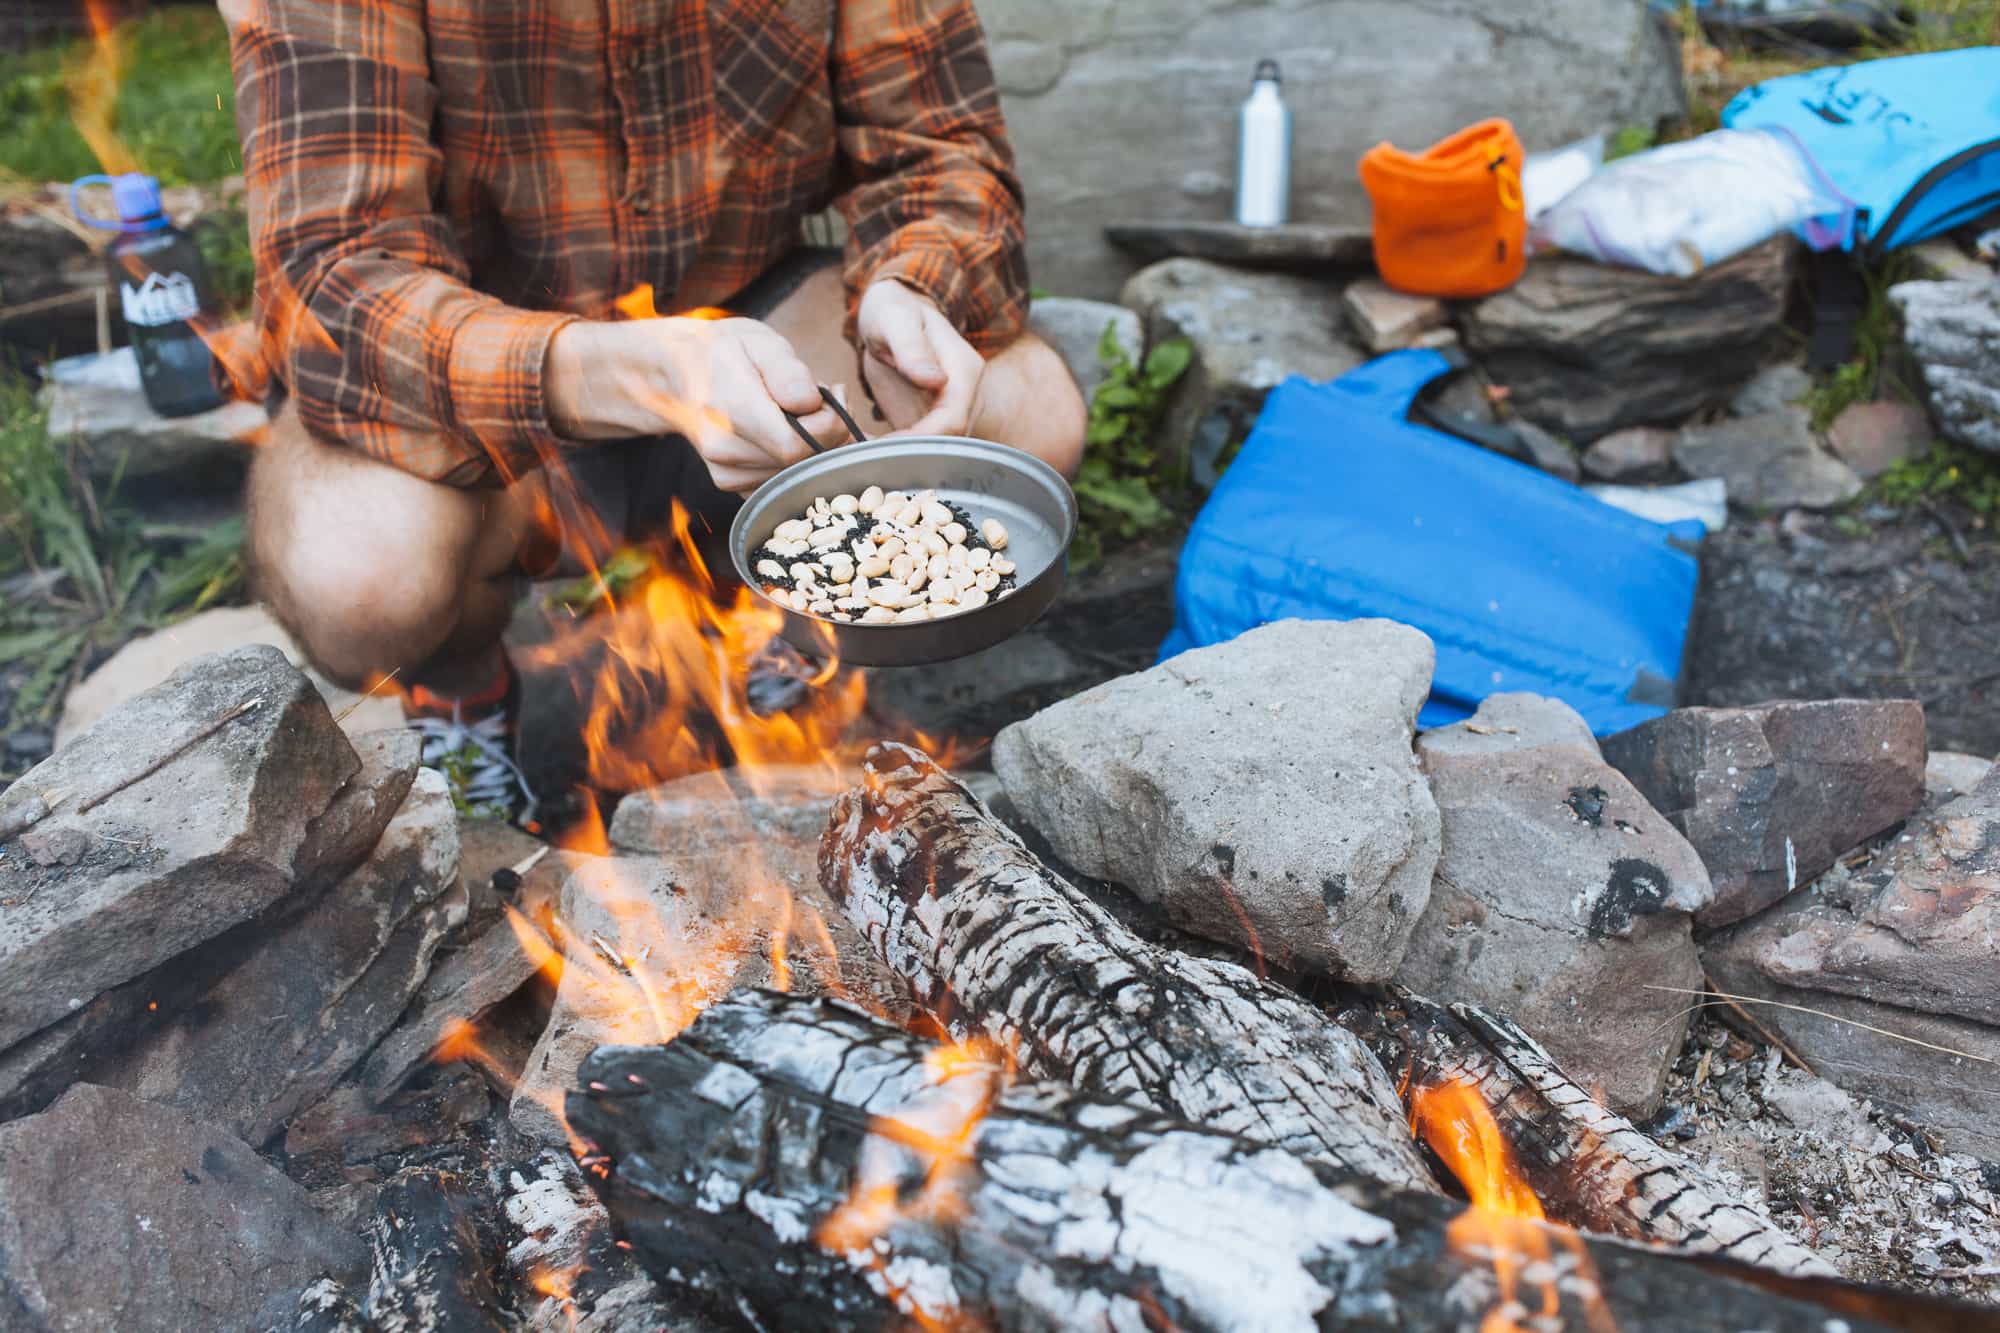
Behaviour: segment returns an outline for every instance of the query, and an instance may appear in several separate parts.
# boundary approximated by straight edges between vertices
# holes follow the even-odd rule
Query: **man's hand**
[[[973,418],[986,361],[961,335],[932,301],[891,278],[872,283],[864,293],[857,314],[857,332],[863,346],[863,370],[877,403],[899,434],[965,435]]]
[[[544,374],[544,394],[550,419],[558,433],[574,439],[606,439],[678,432],[692,440],[721,490],[744,493],[810,451],[782,416],[785,410],[801,417],[803,426],[827,446],[848,438],[837,417],[823,406],[812,376],[785,338],[760,322],[747,319],[705,320],[671,317],[611,323],[584,321],[563,327],[551,342]]]

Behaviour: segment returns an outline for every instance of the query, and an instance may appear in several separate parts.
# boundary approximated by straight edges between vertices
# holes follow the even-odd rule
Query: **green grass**
[[[1845,364],[1816,378],[1814,387],[1805,400],[1816,430],[1825,430],[1842,411],[1854,404],[1890,397],[1916,402],[1919,397],[1896,371],[1896,354],[1901,338],[1901,322],[1887,295],[1890,286],[1922,275],[1921,265],[1905,253],[1895,252],[1879,264],[1861,269],[1865,297],[1855,328],[1852,354]]]
[[[175,7],[157,10],[118,29],[116,37],[124,74],[113,106],[112,129],[143,170],[169,185],[211,182],[240,170],[226,32],[214,9]],[[94,44],[86,37],[0,59],[0,169],[34,181],[64,180],[106,170],[76,127],[71,91],[80,85]]]
[[[0,578],[10,585],[0,596],[0,667],[19,679],[6,719],[11,726],[47,722],[74,680],[128,638],[210,605],[242,600],[244,587],[241,520],[194,532],[153,534],[115,504],[115,486],[101,492],[72,450],[51,438],[31,384],[22,376],[0,371]]]

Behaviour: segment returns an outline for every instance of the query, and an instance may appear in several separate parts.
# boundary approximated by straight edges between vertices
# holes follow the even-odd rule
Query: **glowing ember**
[[[1615,1333],[1615,1326],[1604,1307],[1586,1250],[1571,1230],[1547,1224],[1541,1203],[1517,1167],[1513,1153],[1488,1105],[1470,1084],[1454,1080],[1408,1092],[1412,1127],[1459,1180],[1472,1204],[1447,1227],[1446,1240],[1455,1252],[1493,1264],[1500,1298],[1480,1323],[1481,1333],[1528,1333],[1529,1329],[1560,1325],[1564,1293],[1574,1296],[1594,1333]],[[1531,1309],[1522,1294],[1523,1285],[1539,1288],[1539,1308]],[[1553,1246],[1560,1245],[1566,1253],[1557,1256]]]
[[[966,1328],[959,1311],[929,1312],[889,1275],[890,1248],[879,1241],[901,1219],[949,1223],[963,1214],[962,1184],[972,1165],[972,1139],[995,1099],[1014,1078],[1013,1054],[982,1040],[940,1046],[926,1057],[927,1089],[893,1114],[876,1118],[860,1155],[855,1183],[848,1200],[824,1219],[813,1237],[819,1246],[869,1268],[891,1300],[927,1331]]]

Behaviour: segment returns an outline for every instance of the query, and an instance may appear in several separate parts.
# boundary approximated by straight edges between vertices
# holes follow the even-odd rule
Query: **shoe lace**
[[[498,711],[468,722],[455,702],[451,717],[427,716],[410,719],[410,726],[422,736],[421,759],[424,764],[444,771],[469,807],[511,812],[518,803],[521,808],[513,818],[524,821],[532,817],[539,800],[509,752],[511,738],[507,715]]]

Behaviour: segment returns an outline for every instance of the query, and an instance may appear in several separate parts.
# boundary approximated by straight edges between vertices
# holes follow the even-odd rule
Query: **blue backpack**
[[[1722,123],[1732,129],[1773,129],[1789,135],[1854,209],[1855,225],[1842,236],[1806,238],[1817,248],[1858,249],[1870,258],[1954,228],[2000,205],[2000,47],[1979,47],[1833,66],[1773,79],[1743,90],[1724,108]]]
[[[1422,388],[1454,367],[1442,354],[1425,350],[1390,353],[1324,385],[1293,377],[1272,391],[1249,437],[1208,498],[1183,546],[1176,581],[1176,626],[1160,652],[1163,659],[1276,620],[1387,617],[1422,629],[1437,645],[1433,693],[1419,720],[1427,728],[1461,720],[1492,692],[1528,691],[1561,698],[1602,735],[1652,719],[1673,705],[1698,574],[1691,548],[1704,534],[1699,522],[1664,526],[1627,514],[1546,473],[1407,418]]]

